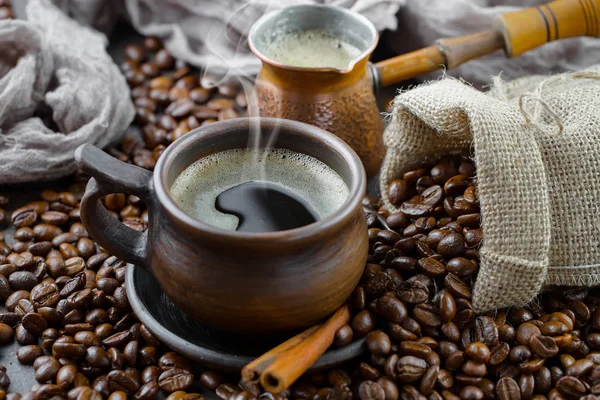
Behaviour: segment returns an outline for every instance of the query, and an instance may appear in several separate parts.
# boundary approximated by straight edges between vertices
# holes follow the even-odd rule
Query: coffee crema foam
[[[346,69],[351,61],[361,54],[361,50],[349,43],[325,31],[319,30],[307,30],[305,31],[293,32],[277,35],[273,41],[269,44],[265,55],[276,62],[289,66],[315,68],[331,68]]]
[[[232,149],[210,155],[195,162],[186,168],[175,180],[170,189],[170,195],[183,211],[206,224],[232,231],[236,230],[239,224],[239,219],[236,215],[225,214],[217,210],[215,206],[216,198],[223,192],[238,185],[252,181],[267,182],[281,186],[308,202],[322,220],[340,208],[349,195],[348,187],[340,175],[324,163],[310,156],[286,149],[270,148],[260,150]]]

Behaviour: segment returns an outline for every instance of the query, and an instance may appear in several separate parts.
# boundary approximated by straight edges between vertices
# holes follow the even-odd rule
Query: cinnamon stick
[[[269,351],[245,366],[241,371],[242,379],[247,382],[251,383],[255,383],[259,381],[260,376],[266,367],[270,365],[276,358],[289,349],[297,345],[317,330],[321,325],[316,325],[307,329],[301,333],[293,337]]]
[[[316,327],[316,330],[303,340],[290,347],[286,350],[275,355],[272,362],[264,369],[260,375],[260,382],[264,389],[275,394],[282,392],[292,385],[333,343],[335,333],[341,327],[349,323],[350,319],[350,311],[348,305],[344,305],[322,325]]]

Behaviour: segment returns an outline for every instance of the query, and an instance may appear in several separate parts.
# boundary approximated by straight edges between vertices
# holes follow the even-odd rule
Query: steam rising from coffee
[[[260,16],[282,6],[277,0],[268,0],[266,1],[249,1],[244,5],[233,11],[230,17],[225,24],[214,25],[208,34],[206,42],[207,50],[224,60],[231,59],[231,55],[221,53],[223,47],[211,46],[211,43],[216,43],[224,37],[235,46],[234,58],[239,54],[248,54],[247,43],[248,35],[254,23]],[[277,139],[279,129],[274,129],[267,137],[263,137],[258,120],[251,120],[248,148],[256,150],[248,153],[247,163],[254,163],[264,166],[264,159],[267,149],[273,146]],[[258,99],[254,87],[254,76],[250,75],[239,69],[232,68],[224,75],[214,82],[215,86],[225,82],[236,80],[241,84],[247,99],[247,112],[249,117],[259,117],[260,115]],[[205,69],[202,78],[215,79],[209,64]],[[264,181],[265,172],[263,167],[262,177]],[[229,28],[235,26],[235,30]],[[240,36],[238,32],[243,32]]]
[[[210,157],[199,161],[180,176],[171,189],[172,194],[183,209],[200,220],[229,230],[244,229],[237,223],[244,220],[239,213],[240,218],[223,213],[218,204],[225,190],[229,190],[229,199],[232,193],[243,203],[242,199],[255,203],[250,209],[256,210],[254,217],[264,222],[270,218],[277,219],[275,210],[281,210],[294,204],[294,200],[309,200],[310,205],[315,209],[318,219],[323,218],[339,208],[348,195],[348,189],[339,175],[330,168],[311,157],[300,157],[300,163],[290,152],[280,159],[280,153],[273,153],[279,132],[278,126],[268,132],[262,132],[258,118],[250,118],[249,137],[246,151],[235,153],[235,157],[226,152],[218,153],[214,161]],[[247,42],[248,36],[255,21],[262,15],[293,2],[281,3],[277,0],[264,2],[250,1],[233,12],[225,24],[219,24],[212,26],[205,41],[206,49],[228,64],[237,65],[231,59],[248,52]],[[247,74],[240,69],[232,68],[224,75],[216,76],[208,64],[201,77],[203,87],[238,81],[241,85],[247,98],[247,112],[249,117],[260,117],[260,110],[257,95],[254,89],[254,76]],[[280,189],[286,189],[300,198],[288,197],[280,204],[272,207],[273,213],[269,217],[259,208],[256,191],[257,185],[264,193],[263,198],[270,196],[274,198],[282,194],[273,191],[272,183],[278,183]],[[220,171],[212,173],[222,182],[212,182],[209,186],[215,189],[212,193],[194,185],[194,177],[203,176],[202,180],[204,185],[208,176],[205,172],[218,165],[218,169],[229,169],[226,173]],[[212,43],[222,43],[224,38],[232,44],[235,49],[234,54],[222,54],[224,46],[211,46]],[[286,156],[291,164],[284,166]],[[270,202],[262,201],[262,205],[266,206]],[[282,115],[281,110],[277,110],[276,115]],[[246,186],[244,182],[253,182]],[[236,186],[235,192],[230,191]]]

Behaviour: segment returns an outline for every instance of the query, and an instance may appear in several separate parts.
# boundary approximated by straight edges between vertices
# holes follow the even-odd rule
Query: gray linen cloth
[[[108,43],[106,36],[69,18],[48,0],[30,0],[26,8],[27,20],[0,21],[0,184],[50,180],[59,178],[74,172],[73,152],[80,144],[89,143],[104,147],[117,140],[125,131],[133,119],[134,111],[126,81],[105,50]]]
[[[407,0],[212,0],[54,0],[62,9],[79,21],[110,33],[119,15],[124,15],[140,34],[160,37],[165,42],[165,46],[174,56],[218,75],[228,74],[248,76],[259,72],[260,62],[249,50],[247,44],[247,35],[253,23],[267,12],[287,6],[299,4],[329,4],[353,10],[367,17],[380,32],[386,29],[394,30],[397,26],[396,13]]]
[[[351,9],[363,14],[373,22],[380,31],[386,29],[393,31],[387,38],[388,44],[396,54],[400,54],[433,44],[436,39],[470,34],[490,28],[494,17],[501,13],[525,8],[549,2],[545,0],[292,0],[53,0],[77,19],[109,32],[118,14],[123,12],[138,31],[146,35],[155,35],[164,39],[167,47],[173,54],[197,66],[207,68],[212,72],[242,74],[247,76],[258,72],[261,63],[247,50],[246,36],[253,22],[267,11],[292,4],[307,3],[323,3],[336,5]],[[600,41],[596,38],[574,38],[551,43],[512,59],[506,58],[502,51],[471,61],[448,73],[481,87],[489,82],[491,77],[501,73],[503,78],[510,79],[533,74],[545,74],[571,71],[591,66],[600,62]],[[420,79],[434,79],[440,76],[439,72],[421,76]]]

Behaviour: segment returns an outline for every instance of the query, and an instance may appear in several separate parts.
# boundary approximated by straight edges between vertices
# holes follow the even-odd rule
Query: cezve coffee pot
[[[557,0],[544,5],[500,15],[491,29],[466,36],[439,40],[434,45],[374,64],[368,61],[378,42],[378,33],[372,23],[364,17],[346,9],[325,5],[302,5],[286,7],[264,15],[254,24],[249,35],[249,47],[262,61],[262,68],[257,78],[256,88],[261,116],[284,118],[306,122],[336,134],[349,144],[360,157],[369,176],[374,175],[380,167],[384,153],[382,134],[383,127],[374,93],[379,87],[389,85],[442,68],[451,69],[471,59],[503,49],[508,57],[514,57],[548,42],[575,36],[600,36],[600,0]],[[295,67],[281,64],[265,56],[270,44],[278,35],[305,30],[321,30],[331,33],[363,51],[345,69]]]

